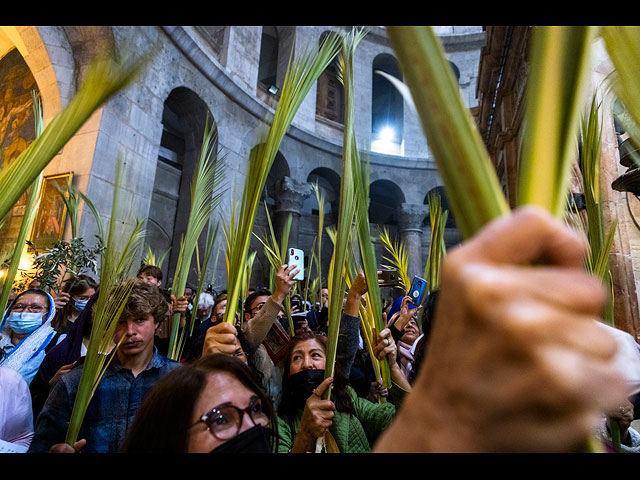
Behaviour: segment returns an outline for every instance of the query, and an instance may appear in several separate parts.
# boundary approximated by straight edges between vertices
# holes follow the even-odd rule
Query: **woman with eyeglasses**
[[[37,289],[29,289],[17,296],[9,305],[4,314],[1,327],[2,335],[0,339],[0,366],[12,368],[22,375],[26,382],[30,384],[45,356],[45,349],[55,336],[55,331],[52,325],[52,320],[55,315],[56,310],[53,298],[47,292]]]
[[[122,453],[271,453],[277,446],[277,423],[271,402],[258,385],[248,367],[238,358],[223,354],[214,354],[203,357],[191,364],[185,364],[171,372],[157,383],[144,400],[121,448]]]

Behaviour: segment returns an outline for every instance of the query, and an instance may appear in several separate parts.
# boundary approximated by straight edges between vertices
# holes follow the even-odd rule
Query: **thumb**
[[[320,397],[323,397],[325,393],[333,381],[333,377],[329,377],[324,380],[315,390],[315,394]]]

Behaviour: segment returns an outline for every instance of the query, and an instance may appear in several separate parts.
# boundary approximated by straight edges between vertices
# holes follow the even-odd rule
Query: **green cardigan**
[[[380,404],[371,402],[356,395],[354,390],[347,387],[354,403],[355,415],[338,412],[334,413],[333,424],[329,430],[336,442],[341,453],[365,453],[369,452],[376,439],[391,423],[396,413],[396,407],[390,402]],[[293,445],[295,435],[299,427],[302,411],[299,410],[293,424],[294,431],[287,421],[278,416],[278,431],[280,438],[277,449],[278,453],[288,453]]]

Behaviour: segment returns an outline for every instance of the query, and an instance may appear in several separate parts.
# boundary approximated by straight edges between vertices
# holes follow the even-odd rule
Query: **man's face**
[[[226,308],[227,300],[222,300],[215,306],[215,310],[213,313],[217,321],[222,321],[223,319]]]
[[[189,302],[192,300],[194,293],[192,289],[188,287],[186,287],[184,291],[184,295]]]
[[[324,288],[321,291],[321,299],[323,307],[328,305],[329,296],[328,289]]]
[[[146,274],[147,273],[141,273],[139,278],[143,281],[157,286],[158,287],[160,287],[161,283],[161,281],[154,277]]]
[[[149,314],[145,316],[121,318],[116,327],[114,335],[114,341],[116,344],[123,338],[122,343],[118,349],[118,353],[130,357],[136,356],[153,350],[154,342],[154,334],[158,326],[155,322],[153,315]]]
[[[250,312],[245,312],[245,320],[251,320],[264,305],[267,301],[269,297],[265,295],[259,296],[254,299],[252,303]]]

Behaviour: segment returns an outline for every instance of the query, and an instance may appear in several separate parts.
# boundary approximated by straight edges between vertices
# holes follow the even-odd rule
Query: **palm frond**
[[[443,211],[442,208],[441,198],[439,194],[433,191],[428,194],[428,201],[430,221],[430,242],[429,251],[424,276],[427,281],[427,291],[430,292],[438,288],[440,280],[440,267],[443,258],[446,253],[446,247],[444,241],[444,231],[448,215],[448,211]]]
[[[241,284],[258,204],[268,175],[283,138],[300,106],[310,89],[338,52],[339,46],[339,37],[329,34],[317,52],[308,50],[294,61],[292,51],[276,111],[265,136],[251,151],[240,208],[239,216],[233,220],[237,225],[227,230],[233,234],[234,242],[229,245],[227,256],[234,268],[229,270],[227,285],[228,299],[224,321],[233,323],[239,303]]]
[[[356,213],[356,209],[359,197],[356,196],[356,188],[360,187],[355,176],[359,167],[355,168],[357,149],[354,132],[353,59],[356,47],[367,32],[353,29],[350,33],[343,35],[341,53],[339,57],[339,71],[345,91],[345,112],[342,156],[343,154],[338,219],[333,254],[330,266],[329,284],[328,327],[326,360],[325,361],[325,378],[333,376],[335,367],[335,360],[344,295],[346,288],[346,280],[343,273],[348,263],[348,256],[353,241],[352,226]],[[370,295],[376,295],[368,281],[373,280],[379,296],[379,288],[377,282],[377,268],[374,267],[374,278],[369,278],[370,273],[365,265],[365,273],[370,291]],[[324,397],[329,398],[331,392],[327,391]],[[375,297],[371,303],[376,303]]]
[[[130,277],[135,255],[144,236],[142,221],[138,219],[129,235],[123,238],[124,234],[117,219],[118,215],[119,197],[122,174],[122,162],[118,159],[115,181],[111,215],[106,246],[102,253],[100,275],[100,289],[93,313],[91,334],[87,352],[65,440],[69,445],[73,445],[76,440],[90,401],[118,345],[113,346],[113,337],[117,323],[120,318],[135,283]]]
[[[527,133],[524,138],[520,167],[519,204],[534,204],[545,208],[557,217],[562,217],[565,212],[571,168],[576,149],[576,133],[579,128],[579,119],[584,99],[584,94],[589,72],[590,49],[596,29],[587,26],[555,27],[534,27],[533,32],[531,56],[531,70],[527,84],[525,117],[524,122]]]
[[[193,176],[191,184],[191,201],[188,221],[185,233],[182,239],[172,287],[172,294],[178,298],[183,296],[191,266],[193,255],[199,238],[211,216],[221,201],[224,191],[219,188],[221,183],[224,164],[217,156],[217,129],[215,123],[207,122],[203,136],[200,154]],[[181,313],[175,313],[172,321],[167,357],[178,360],[178,336]]]
[[[278,242],[266,202],[265,203],[265,212],[268,223],[269,231],[264,233],[264,239],[254,234],[263,245],[265,254],[270,264],[270,273],[271,291],[274,291],[275,281],[275,276],[282,265],[286,263],[286,255],[288,247],[288,241],[293,218],[291,213],[289,213],[282,230],[280,243]],[[287,295],[283,303],[284,310],[288,320],[289,328],[289,334],[293,337],[295,332],[289,299],[289,295]]]
[[[24,250],[26,240],[34,222],[39,207],[43,180],[42,170],[31,185],[26,203],[20,228],[15,245],[4,280],[4,284],[2,292],[0,296],[0,311],[4,312],[6,308],[11,290],[17,274],[21,257]],[[35,130],[36,138],[41,135],[44,127],[44,122],[41,103],[39,97],[32,91],[32,98],[35,122]]]
[[[581,130],[582,145],[579,165],[582,173],[587,218],[586,223],[586,232],[589,245],[589,250],[586,259],[586,268],[603,281],[609,292],[609,297],[604,314],[604,320],[611,325],[614,326],[613,309],[613,287],[609,259],[618,220],[613,220],[607,233],[605,225],[601,195],[600,169],[602,133],[600,114],[600,104],[597,100],[597,92],[594,92],[588,112],[582,117]]]
[[[325,193],[320,188],[318,183],[312,184],[312,189],[316,198],[318,206],[318,232],[316,245],[317,251],[316,256],[315,254],[317,268],[316,272],[317,282],[321,287],[323,282],[322,279],[322,238],[324,229],[325,215]]]
[[[409,90],[446,191],[453,214],[463,237],[468,238],[487,222],[510,211],[486,149],[472,117],[461,97],[457,83],[439,40],[430,26],[388,26],[387,31],[393,48],[397,56],[402,73]]]
[[[382,267],[396,269],[400,276],[402,285],[405,292],[408,292],[410,288],[410,281],[408,273],[408,253],[405,245],[402,240],[398,240],[392,241],[387,226],[379,229],[379,237],[390,257],[383,256],[383,259],[391,263],[388,265],[384,265]]]

